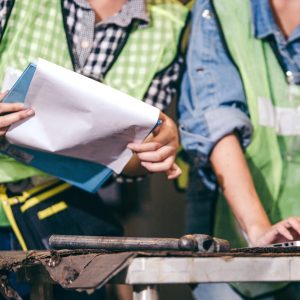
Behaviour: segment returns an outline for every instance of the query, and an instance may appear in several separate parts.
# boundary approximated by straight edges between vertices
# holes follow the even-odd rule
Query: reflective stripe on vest
[[[274,107],[270,99],[258,98],[258,103],[259,123],[260,125],[272,128],[276,131],[277,135],[284,136],[300,136],[300,107],[295,108],[279,107]]]

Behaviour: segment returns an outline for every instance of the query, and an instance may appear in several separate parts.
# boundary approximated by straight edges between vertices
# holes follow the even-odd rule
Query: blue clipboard
[[[51,175],[59,178],[69,183],[89,192],[96,192],[112,174],[112,170],[107,167],[100,164],[91,162],[84,160],[46,152],[22,147],[10,144],[5,140],[0,146],[0,152],[9,156],[23,163],[41,170]],[[30,64],[25,70],[4,99],[3,101],[9,103],[20,102],[24,102],[27,92],[36,69],[36,64]]]

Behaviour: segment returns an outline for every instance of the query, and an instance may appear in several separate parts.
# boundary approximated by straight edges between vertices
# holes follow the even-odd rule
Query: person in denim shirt
[[[187,68],[183,78],[179,110],[180,131],[183,146],[188,154],[192,163],[194,175],[203,183],[205,188],[204,193],[220,189],[226,199],[250,245],[262,246],[281,241],[299,239],[300,229],[300,218],[291,216],[275,222],[270,221],[270,216],[266,212],[259,193],[256,189],[243,152],[247,150],[253,139],[253,123],[249,108],[249,102],[241,65],[236,60],[237,48],[234,59],[224,32],[224,23],[220,22],[220,12],[216,12],[216,4],[222,1],[197,0],[192,13],[192,27],[187,56]],[[275,54],[283,73],[290,77],[294,84],[300,84],[300,1],[268,0],[249,0],[251,12],[252,39],[269,45]],[[196,289],[196,295],[201,299],[223,299],[243,299],[226,285],[218,284],[209,286],[204,284]],[[299,285],[295,284],[284,292],[290,293],[288,299],[299,299],[295,295]],[[240,30],[240,23],[236,20],[236,31]],[[203,198],[199,192],[199,206]],[[240,51],[248,51],[241,45]],[[230,1],[238,5],[238,1]],[[261,150],[266,145],[261,144]],[[190,187],[195,187],[191,181]],[[217,5],[231,5],[227,3]],[[231,32],[232,39],[235,33]],[[244,0],[241,5],[246,5]],[[268,70],[271,75],[273,70]],[[209,287],[219,287],[214,289]]]

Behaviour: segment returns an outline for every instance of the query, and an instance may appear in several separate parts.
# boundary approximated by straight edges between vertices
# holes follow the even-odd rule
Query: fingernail
[[[25,111],[27,116],[31,116],[34,115],[34,111],[32,109],[28,109]]]

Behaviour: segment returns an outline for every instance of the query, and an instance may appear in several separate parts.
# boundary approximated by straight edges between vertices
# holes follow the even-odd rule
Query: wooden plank
[[[296,281],[300,281],[300,257],[239,257],[233,258],[208,257],[204,258],[135,258],[128,268],[125,280],[126,284],[160,284],[183,283],[212,282],[257,282]]]

